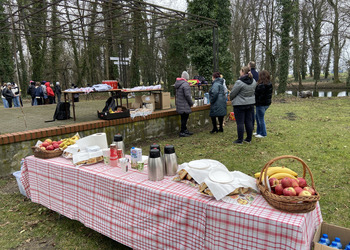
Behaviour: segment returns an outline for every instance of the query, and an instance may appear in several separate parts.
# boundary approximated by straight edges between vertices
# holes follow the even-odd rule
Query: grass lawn
[[[295,155],[304,160],[311,169],[317,190],[321,196],[320,205],[324,221],[344,227],[350,228],[350,132],[350,98],[319,98],[301,99],[293,97],[275,97],[273,103],[266,113],[266,120],[268,137],[260,139],[254,139],[251,144],[235,145],[231,142],[237,138],[235,122],[228,122],[224,128],[224,133],[210,135],[211,126],[194,129],[195,134],[191,137],[183,138],[173,136],[157,138],[134,145],[126,145],[126,149],[132,146],[142,147],[144,154],[148,154],[150,144],[157,141],[162,147],[166,144],[174,144],[179,163],[187,162],[191,160],[209,158],[217,160],[226,165],[229,170],[238,170],[250,175],[261,170],[268,161],[278,156],[285,155]],[[126,247],[85,227],[81,223],[62,217],[40,205],[32,203],[18,193],[8,191],[10,185],[15,185],[14,178],[0,178],[0,242],[1,248],[6,249],[20,247],[34,248],[39,246],[48,249],[55,247],[61,249],[122,249]],[[299,162],[287,160],[275,163],[279,165],[285,165],[302,174],[302,167]]]

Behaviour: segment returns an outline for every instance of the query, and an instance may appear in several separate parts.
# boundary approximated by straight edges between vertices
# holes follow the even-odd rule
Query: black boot
[[[219,128],[218,132],[224,132],[222,127],[220,128]]]
[[[211,132],[210,130],[210,133],[213,134],[218,132],[218,129],[217,128],[213,128]]]
[[[188,135],[193,135],[193,132],[191,132],[187,130],[185,130],[184,133]]]
[[[180,132],[179,137],[189,137],[190,135],[183,132]]]

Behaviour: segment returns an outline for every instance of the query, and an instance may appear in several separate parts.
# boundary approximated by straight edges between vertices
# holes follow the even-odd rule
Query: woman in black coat
[[[215,72],[212,76],[213,83],[212,86],[209,91],[210,107],[210,111],[209,115],[211,118],[213,126],[213,130],[209,132],[212,133],[223,132],[223,121],[224,117],[227,113],[227,105],[223,78],[220,77],[220,73],[219,72]],[[219,124],[219,130],[217,127],[216,119],[218,116]]]
[[[187,126],[187,121],[189,117],[189,115],[192,111],[191,108],[193,105],[192,97],[191,94],[191,90],[188,82],[189,76],[187,72],[183,70],[181,77],[182,78],[177,78],[175,83],[176,97],[176,109],[177,113],[181,115],[181,128],[179,136],[182,137],[187,137],[193,134],[193,133],[188,131]]]
[[[261,138],[266,137],[267,135],[265,122],[264,117],[266,111],[269,107],[271,104],[272,95],[273,89],[272,85],[270,81],[270,75],[268,71],[264,70],[259,72],[259,79],[256,88],[255,92],[256,110],[257,133],[258,134],[254,137]]]

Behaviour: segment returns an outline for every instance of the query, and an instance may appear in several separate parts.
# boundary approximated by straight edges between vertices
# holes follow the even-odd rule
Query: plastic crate
[[[118,81],[116,80],[103,80],[102,83],[105,84],[109,85],[114,89],[118,89]]]

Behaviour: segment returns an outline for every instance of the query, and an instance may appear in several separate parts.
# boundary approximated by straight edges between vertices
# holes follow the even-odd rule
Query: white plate
[[[192,161],[188,163],[188,165],[190,168],[199,169],[205,169],[209,167],[209,163],[206,162],[201,160],[194,160],[196,161]]]
[[[214,182],[221,183],[228,183],[233,181],[233,177],[229,171],[221,169],[214,169],[209,172],[209,179]]]

